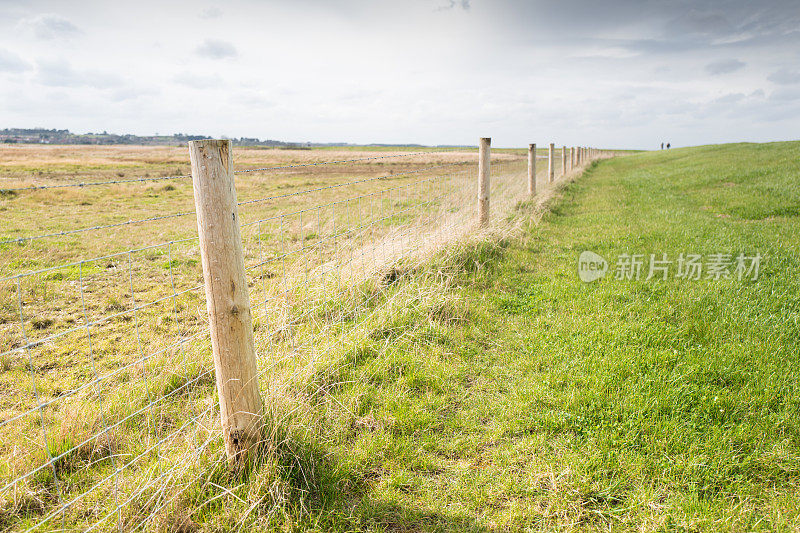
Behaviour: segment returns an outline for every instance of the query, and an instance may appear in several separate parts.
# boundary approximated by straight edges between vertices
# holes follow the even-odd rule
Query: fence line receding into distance
[[[43,220],[39,232],[0,235],[0,377],[0,528],[18,531],[148,529],[218,462],[235,462],[259,440],[264,393],[278,377],[287,383],[303,369],[322,360],[335,343],[357,334],[357,325],[379,303],[380,293],[363,292],[364,283],[385,284],[400,261],[422,258],[478,229],[501,222],[517,203],[535,195],[555,181],[555,147],[551,142],[547,155],[537,155],[535,143],[526,152],[491,152],[488,137],[475,149],[437,150],[234,170],[229,140],[192,142],[192,175],[22,184],[6,189],[1,201],[11,204],[26,195],[120,187],[120,202],[132,187],[151,187],[154,181],[192,182],[196,208],[52,229]],[[561,149],[561,176],[607,154],[591,148]],[[281,184],[237,198],[237,189],[250,180],[278,180]],[[350,164],[375,166],[361,169],[355,179],[347,173]],[[537,173],[537,158],[548,160],[546,172]],[[308,170],[322,173],[321,179],[308,181]],[[328,394],[320,389],[310,395],[312,399]]]

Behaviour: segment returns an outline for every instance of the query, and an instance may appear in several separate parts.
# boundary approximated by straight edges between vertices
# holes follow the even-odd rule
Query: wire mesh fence
[[[95,221],[78,211],[34,224],[39,231],[21,235],[7,232],[0,240],[0,377],[0,530],[29,531],[72,530],[149,530],[161,512],[203,483],[208,489],[209,473],[224,460],[197,231],[187,175],[164,177],[24,184],[9,187],[11,202],[20,195],[106,188],[114,195],[140,194],[162,180],[184,184],[159,193],[184,194],[173,203],[186,208],[169,214],[142,210],[139,217]],[[475,231],[477,158],[474,150],[459,149],[304,162],[236,171],[242,239],[261,389],[280,387],[325,357],[326,352],[360,334],[358,325],[380,306],[392,305],[379,290],[395,279],[399,262],[420,260]],[[491,208],[494,220],[500,220],[527,196],[527,157],[519,153],[495,153],[491,163]],[[538,165],[537,179],[542,187],[547,183],[547,165]],[[308,392],[310,402],[327,395],[322,386]],[[210,492],[222,497],[227,489],[217,486]]]

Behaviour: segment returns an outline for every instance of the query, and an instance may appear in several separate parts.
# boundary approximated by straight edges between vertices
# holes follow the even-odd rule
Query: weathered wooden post
[[[237,464],[246,459],[251,449],[261,441],[264,409],[259,391],[249,294],[245,271],[232,161],[232,146],[230,140],[202,140],[189,142],[189,147],[199,240],[211,339],[224,442],[228,459],[231,464]]]
[[[489,222],[490,184],[490,150],[491,138],[480,138],[479,149],[478,182],[479,220],[479,225],[483,227],[487,226]]]
[[[554,181],[554,143],[549,143],[548,160],[548,182],[551,183]]]
[[[575,150],[574,146],[570,147],[569,164],[570,170],[573,170],[575,166]]]
[[[561,153],[561,176],[565,175],[567,171],[567,162],[566,157],[567,153],[566,146],[562,146]]]
[[[535,196],[536,192],[536,143],[531,143],[533,144],[529,144],[528,159],[528,193],[530,197]]]

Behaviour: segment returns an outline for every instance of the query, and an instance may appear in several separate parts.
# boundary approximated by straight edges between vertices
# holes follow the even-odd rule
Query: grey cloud
[[[197,55],[212,59],[220,59],[236,57],[238,53],[234,45],[226,41],[211,39],[206,39],[201,45],[196,48]]]
[[[680,14],[666,23],[665,27],[668,33],[674,35],[689,35],[718,37],[731,34],[736,30],[733,26],[722,14],[694,9],[690,9]]]
[[[82,33],[80,29],[67,19],[57,14],[51,13],[47,13],[20,20],[20,26],[30,29],[37,38],[45,40],[51,40],[61,38],[67,38]]]
[[[447,4],[438,6],[437,9],[438,11],[454,9],[454,8],[459,7],[467,12],[470,8],[470,0],[448,0]]]
[[[772,92],[769,99],[776,102],[789,102],[796,101],[800,100],[800,88],[790,87],[778,89]]]
[[[0,72],[4,72],[19,73],[30,69],[32,66],[17,55],[8,50],[0,49]]]
[[[213,19],[220,18],[223,13],[221,9],[217,7],[209,7],[201,12],[200,17],[204,19]]]
[[[43,85],[54,87],[91,87],[101,89],[113,88],[123,85],[123,81],[117,75],[90,70],[82,71],[75,70],[67,60],[39,60],[37,63],[37,81]]]
[[[493,10],[491,22],[509,38],[531,43],[552,38],[561,38],[568,28],[571,43],[573,38],[594,39],[597,46],[615,46],[646,54],[673,54],[685,51],[706,51],[710,48],[729,49],[775,46],[800,46],[800,13],[794,0],[775,0],[756,7],[748,0],[617,0],[589,3],[584,0],[564,0],[546,3],[517,0],[492,0]],[[619,35],[613,39],[608,35]]]
[[[731,104],[739,102],[745,99],[747,97],[742,93],[731,93],[715,99],[712,103],[721,104]]]
[[[800,83],[800,70],[790,69],[784,67],[774,72],[767,77],[768,80],[774,83],[782,85],[787,85]]]
[[[664,15],[671,11],[674,16],[664,24],[664,39],[679,41],[690,41],[716,46],[733,46],[764,43],[783,38],[798,30],[800,23],[800,14],[794,0],[774,0],[756,8],[747,0],[706,0],[681,4],[677,3],[664,2]],[[794,40],[799,36],[795,34]]]
[[[736,59],[727,59],[725,60],[720,60],[709,63],[705,67],[706,72],[712,75],[718,75],[731,73],[739,70],[745,67],[746,63],[743,62]]]

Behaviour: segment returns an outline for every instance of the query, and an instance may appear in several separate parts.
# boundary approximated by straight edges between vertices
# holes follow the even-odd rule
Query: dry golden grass
[[[65,514],[70,524],[90,524],[114,507],[107,500],[129,497],[131,510],[136,507],[143,483],[153,490],[181,477],[156,475],[171,467],[192,468],[185,454],[207,450],[219,453],[213,381],[190,178],[87,187],[8,192],[0,195],[1,241],[187,212],[184,216],[0,245],[0,473],[5,481],[36,471],[6,489],[0,498],[0,524],[36,523],[63,502],[78,496],[80,503]],[[332,337],[377,295],[400,261],[419,260],[474,230],[476,155],[467,151],[410,155],[406,152],[241,149],[234,152],[235,170],[376,157],[381,159],[237,174],[236,183],[239,201],[275,198],[241,205],[242,234],[264,391],[279,391],[323,356]],[[0,146],[2,187],[98,181],[189,173],[186,148],[22,146]],[[495,230],[510,227],[504,215],[524,197],[526,160],[515,153],[494,155],[492,202]],[[143,506],[116,518],[121,523],[148,512]],[[539,161],[539,180],[542,187],[547,163]],[[57,457],[53,467],[46,466],[48,457]]]

